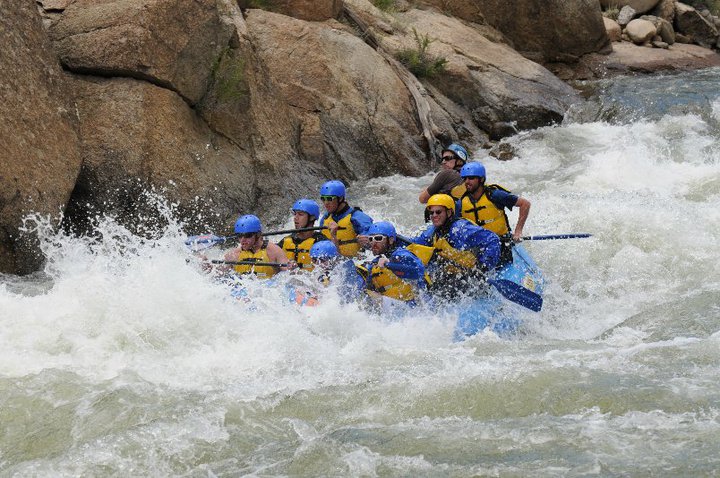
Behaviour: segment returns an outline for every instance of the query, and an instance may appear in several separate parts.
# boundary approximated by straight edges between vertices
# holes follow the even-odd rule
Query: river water
[[[492,180],[522,194],[533,203],[526,234],[591,232],[591,239],[526,242],[527,247],[547,276],[544,311],[526,316],[521,336],[505,340],[486,332],[461,343],[452,343],[453,317],[425,313],[400,321],[389,321],[330,298],[314,309],[290,306],[279,291],[253,286],[251,305],[229,300],[227,290],[186,260],[182,231],[165,204],[171,226],[154,240],[140,240],[109,219],[101,220],[98,239],[74,238],[58,233],[48,221],[28,222],[40,234],[49,262],[44,272],[32,278],[0,278],[0,476],[611,476],[717,476],[720,472],[720,272],[717,250],[720,226],[720,69],[669,76],[618,79],[584,86],[591,101],[582,109],[570,112],[564,124],[520,134],[510,140],[519,156],[503,163],[477,151]],[[350,186],[349,199],[377,219],[394,220],[407,235],[422,227],[422,210],[415,197],[433,176],[421,178],[390,177]]]

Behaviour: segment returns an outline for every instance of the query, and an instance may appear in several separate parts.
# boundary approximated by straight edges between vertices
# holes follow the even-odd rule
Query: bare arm
[[[270,262],[275,262],[284,264],[288,262],[287,256],[282,248],[273,243],[268,243],[267,248],[267,254]]]
[[[426,204],[429,199],[431,196],[426,187],[420,194],[418,199],[421,204]]]
[[[515,206],[519,208],[519,215],[518,219],[513,235],[513,239],[515,242],[519,242],[523,232],[523,228],[527,219],[531,205],[530,201],[521,197],[519,197],[515,205]]]

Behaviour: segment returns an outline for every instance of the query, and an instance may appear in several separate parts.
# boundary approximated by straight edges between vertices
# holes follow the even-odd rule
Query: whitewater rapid
[[[720,231],[720,104],[717,91],[718,69],[672,77],[617,80],[603,84],[585,110],[571,113],[564,124],[522,133],[510,139],[518,157],[503,163],[478,150],[474,157],[485,164],[491,181],[507,187],[533,202],[525,234],[592,233],[591,239],[526,242],[547,280],[543,312],[527,315],[521,336],[507,341],[486,332],[461,343],[452,342],[453,316],[423,313],[401,321],[389,321],[331,297],[314,309],[299,309],[287,301],[282,289],[251,285],[252,303],[239,303],[199,267],[183,244],[185,236],[169,205],[155,198],[170,224],[153,239],[138,239],[110,218],[100,220],[97,238],[68,237],[47,219],[30,219],[26,225],[40,235],[48,263],[43,272],[30,278],[0,277],[0,476],[554,476],[609,475],[714,476],[720,468],[720,386],[717,379],[720,354],[720,279],[717,248]],[[394,176],[349,185],[349,200],[375,218],[395,222],[400,232],[411,235],[424,227],[418,193],[433,177],[417,178]],[[676,96],[666,93],[674,83]]]

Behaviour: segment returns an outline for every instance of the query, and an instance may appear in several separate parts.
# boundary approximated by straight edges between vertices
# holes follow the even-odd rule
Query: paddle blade
[[[214,246],[218,244],[224,243],[227,239],[226,237],[222,237],[211,234],[204,235],[190,236],[185,240],[185,245],[193,252],[198,252],[209,248]]]
[[[542,297],[534,292],[516,283],[509,280],[497,279],[490,279],[489,283],[495,287],[504,297],[512,302],[516,303],[536,312],[540,311],[542,307],[543,301]]]

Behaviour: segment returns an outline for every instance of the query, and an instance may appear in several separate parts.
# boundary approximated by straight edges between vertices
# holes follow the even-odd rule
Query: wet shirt
[[[458,185],[463,184],[463,180],[460,176],[459,171],[444,169],[437,174],[431,184],[427,187],[427,191],[431,196],[437,194],[450,194],[451,190]]]

